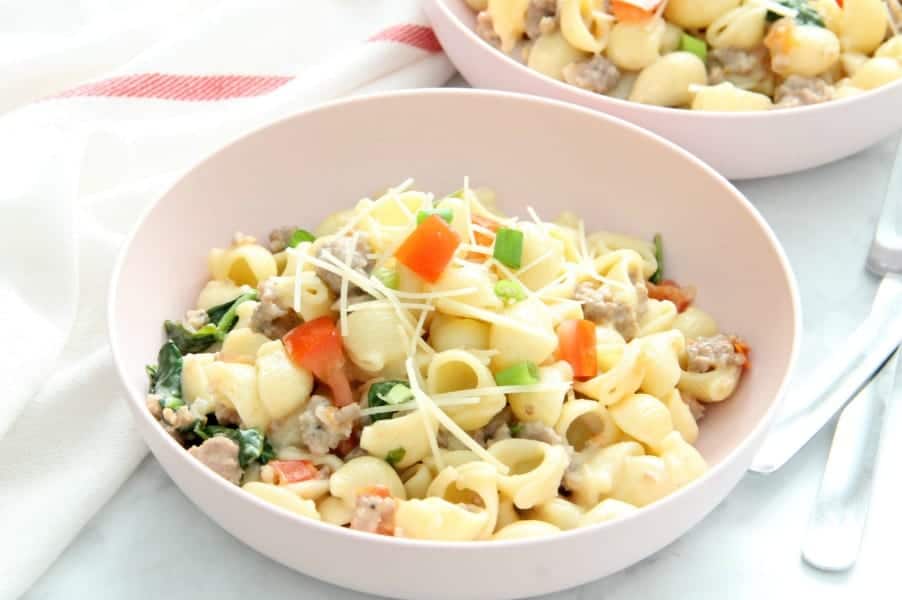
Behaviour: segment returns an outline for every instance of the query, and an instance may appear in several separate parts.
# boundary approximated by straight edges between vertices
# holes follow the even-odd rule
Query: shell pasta
[[[896,0],[495,0],[467,3],[476,14],[476,33],[490,44],[540,73],[588,91],[650,105],[716,112],[758,111],[808,105],[846,97],[902,79],[902,9]]]
[[[265,243],[238,232],[228,247],[210,250],[209,278],[182,319],[164,322],[165,340],[149,373],[148,410],[191,456],[220,476],[262,500],[298,516],[378,535],[453,541],[503,540],[545,536],[626,516],[700,477],[708,467],[695,446],[706,404],[722,402],[734,394],[748,365],[749,348],[741,339],[722,333],[715,318],[694,305],[695,289],[664,278],[664,244],[659,234],[650,240],[608,232],[586,233],[582,219],[569,213],[547,222],[527,206],[528,219],[499,214],[489,190],[471,188],[466,179],[462,189],[442,197],[411,189],[411,180],[328,218],[324,224],[275,228]],[[572,2],[570,19],[582,19],[591,2]],[[597,29],[583,31],[585,47],[591,44]],[[529,25],[508,19],[509,33]],[[516,3],[488,1],[489,9]]]

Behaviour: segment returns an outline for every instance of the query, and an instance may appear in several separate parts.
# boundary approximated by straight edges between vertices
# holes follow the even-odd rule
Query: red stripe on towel
[[[55,98],[78,97],[109,97],[159,99],[185,101],[209,101],[258,96],[268,93],[280,87],[293,78],[285,76],[213,75],[208,76],[149,73],[109,78],[74,88],[58,94]]]
[[[93,97],[157,99],[180,101],[215,101],[264,95],[281,87],[294,78],[290,76],[233,75],[187,75],[156,73],[143,73],[109,78],[72,88],[50,98]],[[441,47],[431,28],[419,25],[403,24],[390,27],[369,38],[370,42],[385,41],[403,44],[431,53],[441,52]]]
[[[432,29],[426,26],[407,24],[403,24],[388,28],[378,33],[369,39],[369,41],[388,41],[405,44],[415,47],[427,52],[434,53],[442,52],[441,46]]]

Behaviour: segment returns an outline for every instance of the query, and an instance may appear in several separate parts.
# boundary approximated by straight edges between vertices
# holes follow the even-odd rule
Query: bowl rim
[[[794,273],[783,248],[772,229],[748,199],[725,178],[701,160],[669,140],[624,120],[579,105],[538,96],[501,91],[464,88],[422,88],[418,89],[376,93],[344,98],[312,106],[264,123],[236,137],[197,160],[144,208],[122,244],[115,262],[107,295],[107,330],[113,359],[119,379],[126,392],[125,403],[145,421],[136,425],[144,437],[148,427],[187,462],[196,477],[204,478],[223,493],[234,495],[239,502],[247,502],[277,517],[292,519],[302,525],[363,542],[394,546],[398,544],[426,549],[473,549],[492,550],[514,546],[551,544],[579,536],[590,536],[607,527],[613,527],[665,508],[677,499],[717,476],[767,428],[781,405],[797,361],[800,347],[802,316],[800,298]],[[707,470],[702,476],[663,498],[624,517],[539,538],[461,541],[423,540],[379,535],[353,530],[295,514],[265,501],[230,483],[192,458],[151,416],[139,394],[133,394],[119,341],[121,328],[115,317],[118,292],[125,263],[135,241],[151,214],[166,197],[198,169],[214,160],[222,153],[265,131],[300,118],[308,118],[322,112],[341,110],[346,106],[391,101],[398,98],[421,98],[427,101],[434,97],[454,97],[483,98],[489,101],[510,101],[544,105],[555,110],[575,111],[589,118],[606,121],[612,126],[625,128],[651,143],[664,145],[720,184],[762,231],[776,255],[790,299],[792,310],[792,343],[786,371],[775,398],[770,407],[748,435],[729,451],[720,462]],[[211,516],[205,507],[197,506],[203,513]],[[165,463],[157,459],[168,475]]]
[[[525,76],[535,78],[551,86],[561,93],[573,95],[573,101],[587,107],[596,102],[601,105],[594,110],[605,110],[600,107],[608,104],[624,109],[633,109],[661,116],[669,116],[680,115],[676,118],[695,119],[710,119],[725,120],[732,119],[753,120],[786,118],[801,114],[809,115],[818,111],[830,110],[830,107],[842,107],[868,99],[892,89],[902,89],[902,78],[858,94],[825,102],[780,110],[748,111],[696,111],[684,108],[659,106],[632,101],[592,92],[558,80],[518,62],[506,53],[490,45],[462,22],[448,7],[448,0],[426,0],[438,9],[447,21],[453,25],[475,47],[480,47],[500,59],[500,63]]]

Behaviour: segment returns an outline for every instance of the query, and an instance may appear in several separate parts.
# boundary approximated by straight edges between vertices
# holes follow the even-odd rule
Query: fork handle
[[[802,409],[774,425],[752,464],[751,470],[763,474],[776,471],[801,449],[864,385],[902,341],[902,285],[902,278],[891,275],[885,277],[878,291],[878,298],[869,316],[828,360],[820,365],[797,392]]]
[[[888,403],[893,391],[899,353],[898,349],[887,360],[876,375],[842,412],[837,424],[815,505],[802,546],[803,557],[811,565],[824,571],[840,571],[850,569],[857,561],[870,501],[875,465]]]

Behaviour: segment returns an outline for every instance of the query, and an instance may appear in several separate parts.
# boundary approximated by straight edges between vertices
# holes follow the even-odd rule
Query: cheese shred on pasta
[[[406,364],[407,372],[414,395],[428,413],[436,417],[440,424],[460,442],[481,459],[493,465],[501,474],[509,473],[509,468],[488,452],[481,446],[437,406],[434,402],[422,389],[418,381],[419,377],[414,367],[413,359],[408,358]],[[436,462],[440,460],[436,446],[432,449],[436,456]]]

